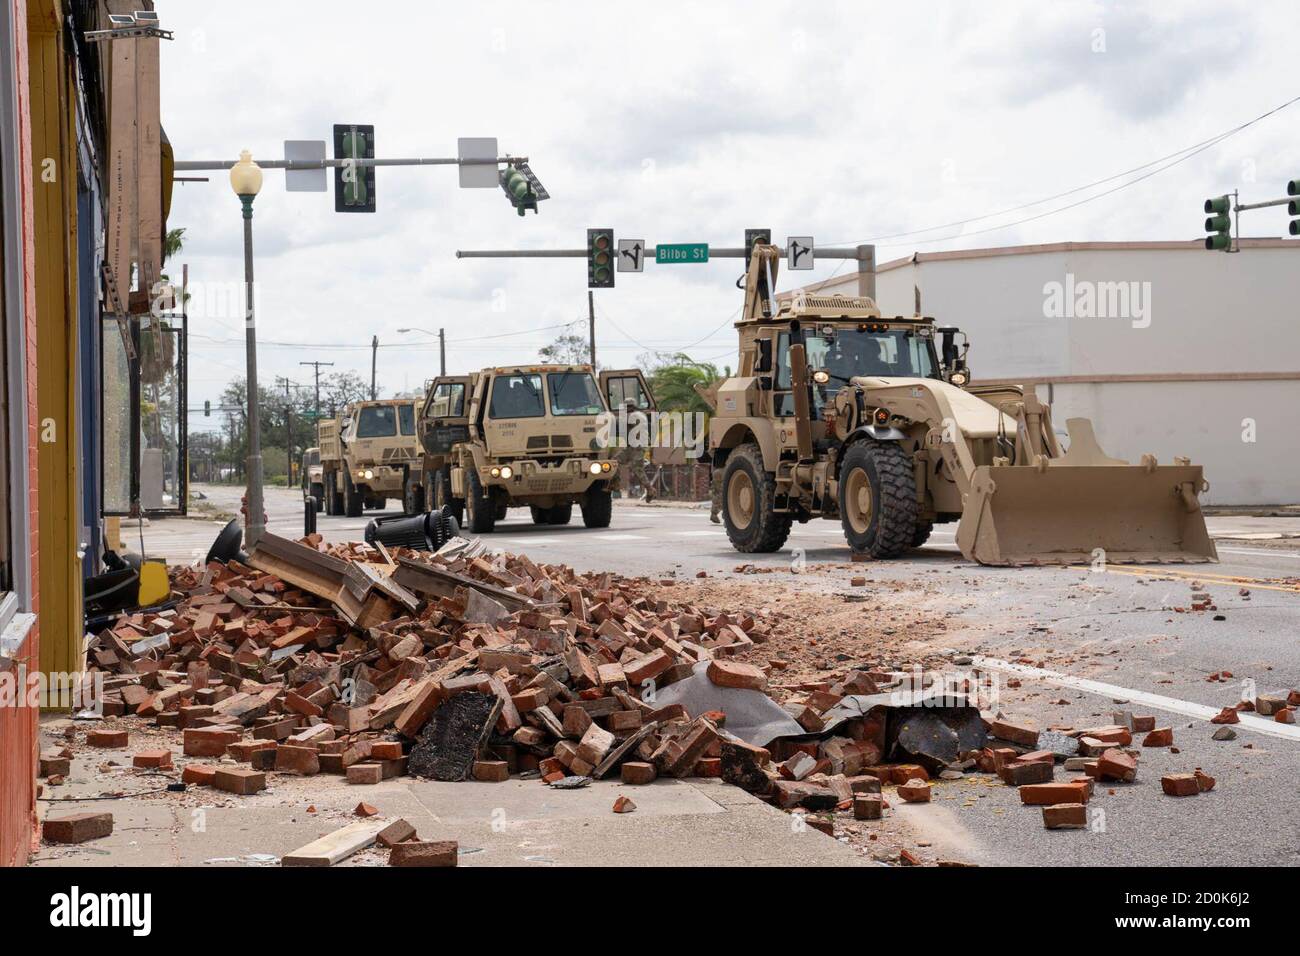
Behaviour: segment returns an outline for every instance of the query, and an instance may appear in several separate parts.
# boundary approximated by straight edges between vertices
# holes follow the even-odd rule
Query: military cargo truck
[[[620,470],[616,455],[617,431],[612,426],[621,408],[638,415],[654,410],[651,393],[638,370],[604,371],[597,376],[588,365],[532,365],[490,368],[464,376],[441,376],[430,382],[418,424],[423,460],[424,501],[431,508],[446,508],[473,533],[489,533],[511,507],[528,507],[536,524],[563,525],[570,522],[574,503],[579,506],[585,527],[607,528],[612,515],[612,493],[619,488]]]
[[[402,502],[406,510],[415,511],[415,492],[420,486],[421,457],[415,426],[418,401],[410,399],[391,399],[358,402],[347,406],[337,418],[320,421],[318,425],[318,445],[320,450],[325,512],[329,515],[361,516],[363,509],[383,509],[390,498]]]

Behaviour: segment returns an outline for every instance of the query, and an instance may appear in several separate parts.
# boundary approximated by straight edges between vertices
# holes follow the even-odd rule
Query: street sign
[[[496,188],[499,183],[499,173],[495,161],[499,156],[497,138],[474,138],[458,138],[458,159],[492,159],[492,163],[459,164],[459,187],[464,188]]]
[[[709,261],[709,247],[707,243],[675,243],[673,244],[660,244],[655,247],[657,264],[686,264],[703,263]]]
[[[787,255],[788,269],[797,271],[810,270],[814,268],[814,240],[812,236],[802,236],[798,237],[789,237],[788,242]]]
[[[645,240],[618,240],[617,272],[635,272],[639,273],[644,271],[644,262]]]
[[[303,169],[285,168],[286,191],[295,192],[328,192],[327,170],[323,164],[326,157],[326,142],[322,140],[299,141],[287,139],[284,143],[284,154],[286,161],[319,164],[319,168]]]

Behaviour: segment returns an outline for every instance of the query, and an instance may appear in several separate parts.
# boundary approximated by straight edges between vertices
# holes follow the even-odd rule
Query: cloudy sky
[[[451,156],[459,136],[495,136],[512,155],[526,155],[553,198],[520,220],[499,190],[460,190],[452,167],[379,169],[376,215],[337,215],[331,193],[286,193],[283,172],[268,170],[255,218],[260,378],[311,382],[302,360],[319,359],[369,376],[371,337],[379,336],[379,384],[385,394],[417,388],[437,371],[436,340],[398,327],[446,328],[450,372],[530,359],[568,323],[585,335],[586,277],[582,259],[456,260],[456,249],[581,247],[587,226],[611,226],[620,237],[740,245],[745,227],[770,227],[777,238],[811,234],[820,245],[876,240],[881,262],[920,251],[1072,240],[1188,239],[1200,236],[1203,197],[1241,186],[1244,200],[1274,198],[1295,174],[1299,104],[1107,197],[1098,194],[1163,165],[1007,214],[981,218],[1105,179],[1201,143],[1300,95],[1294,68],[1300,6],[1292,2],[1086,3],[856,3],[450,4],[436,2],[227,4],[193,0],[158,0],[159,14],[176,39],[163,45],[163,120],[178,159],[282,157],[284,139],[329,139],[333,123],[373,123],[379,156]],[[681,351],[722,364],[734,361],[737,260],[694,266],[654,266],[597,293],[598,357],[605,366],[631,365],[647,351]],[[168,225],[187,229],[183,260],[198,293],[191,321],[191,405],[212,399],[244,368],[243,326],[220,292],[242,278],[241,219],[224,173],[178,187]],[[1248,233],[1280,236],[1287,227],[1281,210],[1255,214]],[[800,280],[824,278],[853,264],[827,263]]]

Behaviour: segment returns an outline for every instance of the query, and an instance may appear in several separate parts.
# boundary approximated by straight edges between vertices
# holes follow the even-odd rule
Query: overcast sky
[[[499,190],[458,189],[455,167],[379,169],[376,215],[337,215],[331,193],[286,193],[283,171],[268,170],[255,215],[260,379],[312,380],[301,360],[320,359],[370,376],[370,337],[378,335],[381,393],[415,389],[437,372],[436,340],[398,327],[447,328],[449,372],[532,359],[566,321],[585,335],[586,277],[583,260],[456,260],[457,248],[580,248],[588,226],[611,226],[619,237],[740,245],[745,227],[770,227],[776,238],[811,234],[820,245],[857,242],[977,217],[1063,192],[1190,147],[1300,95],[1295,69],[1300,5],[1293,2],[1111,3],[856,3],[448,4],[435,2],[227,4],[195,0],[158,0],[159,15],[176,40],[162,45],[162,116],[177,159],[282,157],[284,139],[329,139],[333,123],[373,123],[379,156],[451,156],[459,136],[495,136],[510,154],[525,155],[553,197],[521,220]],[[1202,199],[1240,185],[1244,200],[1275,198],[1296,169],[1300,104],[1121,192],[1028,222],[982,232],[1098,194],[1121,180],[999,218],[877,241],[881,262],[922,251],[1059,241],[1186,239],[1202,236]],[[738,260],[694,266],[654,266],[597,293],[598,359],[606,366],[632,365],[643,352],[686,350],[699,359],[733,363]],[[217,398],[230,377],[244,373],[243,330],[237,313],[210,293],[242,278],[241,218],[224,172],[177,188],[168,225],[187,229],[183,261],[199,293],[191,321],[191,406]],[[1287,218],[1282,210],[1254,214],[1248,233],[1281,236]],[[830,262],[798,275],[802,284],[854,266]]]

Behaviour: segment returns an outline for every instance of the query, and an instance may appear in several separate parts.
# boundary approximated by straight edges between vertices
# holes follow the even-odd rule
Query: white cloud
[[[1030,201],[1122,170],[1205,138],[1295,96],[1293,45],[1300,9],[1290,3],[1078,4],[659,3],[629,12],[604,4],[455,5],[396,2],[373,8],[339,2],[258,4],[256,22],[200,0],[163,0],[159,11],[177,39],[163,46],[163,120],[179,159],[281,156],[285,138],[329,138],[331,122],[373,122],[382,156],[452,155],[458,135],[496,135],[506,151],[526,154],[554,197],[521,220],[497,190],[458,190],[454,168],[379,169],[375,216],[335,214],[332,194],[288,194],[280,171],[269,171],[256,207],[255,236],[263,341],[305,344],[260,349],[259,374],[309,380],[298,361],[318,357],[368,374],[371,335],[381,338],[380,381],[388,391],[411,388],[436,371],[437,353],[425,336],[397,334],[398,327],[446,328],[451,369],[530,359],[555,332],[528,332],[587,313],[583,260],[456,260],[456,248],[578,248],[588,226],[612,226],[621,237],[738,245],[747,225],[834,241],[858,240],[953,221]],[[1054,216],[985,235],[944,231],[880,242],[881,260],[920,250],[1067,240],[1192,238],[1200,234],[1200,200],[1237,185],[1266,199],[1295,174],[1294,117],[1287,113],[1129,190]],[[734,341],[726,319],[740,304],[738,261],[722,260],[700,267],[649,267],[597,295],[599,358],[630,363],[647,347],[672,351],[717,331],[691,351],[726,362]],[[239,208],[221,173],[177,189],[169,225],[186,227],[191,278],[210,282],[238,281],[242,268]],[[216,398],[228,377],[243,371],[242,327],[195,319],[191,351],[192,403]],[[1255,234],[1283,233],[1283,215],[1262,213],[1251,224]],[[801,280],[827,277],[840,264],[825,262]]]

